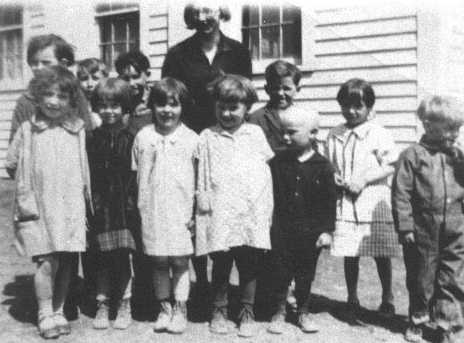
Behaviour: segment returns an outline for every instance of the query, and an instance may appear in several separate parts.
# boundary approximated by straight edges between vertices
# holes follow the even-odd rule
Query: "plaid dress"
[[[336,256],[365,256],[384,257],[397,256],[401,253],[397,236],[394,229],[391,211],[391,193],[388,177],[366,186],[359,195],[355,197],[344,191],[340,191],[337,202],[337,218],[331,253]],[[363,177],[383,165],[391,164],[397,160],[398,154],[393,140],[389,132],[371,120],[352,129],[347,128],[344,124],[338,126],[331,130],[327,139],[327,156],[334,166],[338,174],[346,181]]]
[[[131,152],[134,137],[122,124],[117,127],[110,128],[103,126],[93,131],[87,142],[87,148],[91,173],[92,193],[95,213],[88,218],[90,226],[90,245],[96,244],[96,248],[100,251],[110,251],[120,248],[135,249],[134,233],[138,228],[138,216],[136,208],[136,175],[130,170]]]

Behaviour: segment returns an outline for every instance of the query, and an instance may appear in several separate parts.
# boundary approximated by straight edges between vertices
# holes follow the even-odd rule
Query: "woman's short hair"
[[[201,8],[209,8],[208,4],[207,6],[202,6],[200,2],[192,2],[187,4],[184,9],[184,22],[186,23],[187,29],[195,29],[197,25],[198,17],[198,13]],[[219,19],[225,21],[229,21],[231,17],[231,12],[227,6],[218,6],[219,12]]]
[[[78,78],[80,78],[94,73],[100,71],[104,77],[108,77],[108,75],[109,75],[107,66],[100,59],[94,58],[88,58],[82,60],[77,63],[77,70],[76,74]]]
[[[148,108],[154,111],[155,105],[165,105],[170,98],[174,97],[178,99],[182,108],[182,114],[190,112],[193,104],[193,101],[190,93],[184,83],[174,78],[170,77],[166,77],[158,81],[154,82],[151,88],[147,103]]]
[[[259,99],[251,81],[244,76],[232,74],[226,74],[220,77],[211,83],[208,87],[212,96],[216,101],[229,102],[241,102],[245,104],[248,111],[254,103]]]
[[[121,107],[124,113],[129,113],[133,111],[134,105],[132,98],[132,90],[129,84],[125,81],[119,78],[108,78],[100,81],[97,85],[93,92],[90,100],[93,112],[98,112],[101,105],[105,102],[113,102],[121,105]]]
[[[37,52],[45,49],[53,45],[54,49],[55,58],[59,61],[66,60],[67,67],[73,65],[75,61],[74,50],[73,46],[68,43],[61,37],[57,35],[53,34],[46,34],[32,37],[29,41],[27,48],[27,61],[30,66],[32,64],[32,60]]]
[[[76,108],[79,97],[80,86],[74,74],[66,68],[60,65],[56,65],[48,68],[41,69],[34,73],[34,77],[30,82],[28,88],[29,92],[37,102],[41,102],[45,94],[52,86],[57,85],[61,92],[69,94],[70,106]]]
[[[352,105],[360,106],[363,102],[369,110],[374,107],[375,101],[375,94],[373,89],[371,85],[366,81],[362,79],[358,78],[354,78],[349,80],[342,84],[338,92],[337,97],[338,104],[342,107],[348,107]]]
[[[464,114],[462,106],[463,106],[456,98],[444,96],[431,95],[422,100],[417,110],[417,115],[422,122],[442,122],[447,124],[451,128],[458,128],[464,124]]]

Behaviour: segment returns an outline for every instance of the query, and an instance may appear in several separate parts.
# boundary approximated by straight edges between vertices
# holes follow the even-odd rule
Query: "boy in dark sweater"
[[[294,105],[281,116],[285,144],[289,147],[285,152],[279,153],[271,162],[271,168],[273,176],[275,205],[274,214],[274,222],[271,231],[274,295],[276,309],[272,318],[268,331],[277,334],[283,333],[285,329],[285,309],[288,286],[294,277],[298,311],[298,323],[303,332],[314,332],[318,330],[309,312],[310,306],[310,292],[315,273],[318,257],[322,248],[331,245],[331,233],[334,229],[335,217],[336,194],[333,169],[329,161],[312,148],[318,131],[319,116],[312,112],[308,112]]]

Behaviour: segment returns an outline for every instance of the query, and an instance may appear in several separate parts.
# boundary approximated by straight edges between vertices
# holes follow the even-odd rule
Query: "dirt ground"
[[[258,336],[250,340],[239,338],[234,333],[224,336],[217,336],[209,333],[207,323],[191,321],[184,335],[156,334],[152,331],[153,318],[136,319],[130,328],[124,331],[112,330],[96,331],[91,328],[91,317],[83,312],[72,323],[72,335],[58,338],[60,342],[150,342],[241,342],[295,342],[334,343],[385,342],[390,343],[403,342],[402,333],[405,328],[408,301],[404,283],[405,276],[403,264],[400,259],[394,259],[394,290],[397,315],[389,320],[379,317],[376,310],[379,305],[381,291],[373,259],[362,259],[359,286],[360,301],[364,309],[359,322],[355,324],[349,322],[344,314],[343,307],[346,294],[342,263],[342,259],[331,257],[324,251],[319,261],[316,279],[313,290],[315,299],[314,314],[315,320],[320,326],[320,332],[313,334],[302,334],[297,327],[289,323],[287,333],[279,336],[272,335],[266,332],[267,323],[263,321],[259,322]],[[18,256],[12,244],[11,205],[13,183],[8,180],[0,178],[0,287],[1,291],[0,306],[0,343],[29,342],[42,342],[35,325],[36,311],[33,288],[32,277],[34,266],[28,258]]]

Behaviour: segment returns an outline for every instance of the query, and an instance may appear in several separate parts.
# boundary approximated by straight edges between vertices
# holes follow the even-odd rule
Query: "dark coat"
[[[334,231],[336,211],[336,193],[333,168],[329,161],[317,152],[304,162],[299,162],[294,151],[278,153],[270,163],[273,179],[275,204],[274,209],[274,221],[271,231],[272,248],[277,249],[283,247],[284,242],[311,241],[322,233]]]

